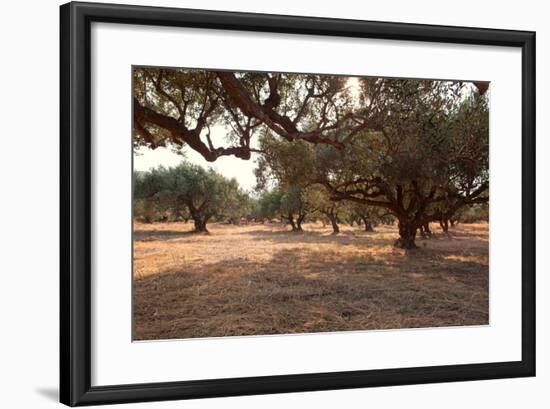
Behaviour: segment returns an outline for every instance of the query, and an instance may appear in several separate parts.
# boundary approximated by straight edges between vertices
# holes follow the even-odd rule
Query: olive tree
[[[207,232],[207,223],[214,218],[231,218],[238,214],[245,200],[246,193],[240,189],[236,180],[228,180],[211,169],[205,169],[199,166],[184,162],[174,168],[165,168],[161,167],[142,173],[134,182],[134,198],[138,200],[156,198],[162,196],[165,200],[169,200],[174,209],[178,209],[180,205],[185,206],[194,222],[195,232]]]
[[[280,217],[281,200],[284,193],[282,191],[275,189],[271,190],[266,190],[261,193],[257,201],[256,215],[257,219],[263,222],[267,219],[269,221],[278,217]]]
[[[299,232],[303,231],[302,224],[304,221],[306,216],[310,210],[303,191],[300,187],[295,186],[291,186],[284,191],[281,197],[279,212],[282,219],[287,221],[291,226],[293,232]]]
[[[346,209],[344,203],[331,200],[327,191],[321,187],[317,186],[311,186],[305,190],[305,200],[309,206],[311,211],[319,213],[329,221],[333,230],[333,234],[337,234],[340,233],[339,222],[339,218],[345,213]]]
[[[349,144],[344,151],[333,151],[330,159],[322,164],[329,169],[321,174],[319,180],[330,192],[333,200],[345,200],[386,209],[398,220],[399,237],[395,245],[407,249],[414,248],[417,229],[434,218],[441,216],[443,209],[450,214],[469,204],[486,202],[488,198],[488,112],[485,98],[473,95],[456,84],[437,81],[412,81],[406,84],[390,82],[384,85],[386,96],[378,99],[383,108],[379,110],[386,117],[385,124],[380,131],[363,133]]]

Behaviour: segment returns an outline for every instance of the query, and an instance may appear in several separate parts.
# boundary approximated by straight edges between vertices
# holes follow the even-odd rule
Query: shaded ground
[[[175,223],[141,224],[136,222],[134,240],[134,339],[139,340],[355,330],[488,324],[488,227],[486,223],[463,225],[453,228],[448,236],[440,233],[430,240],[418,240],[419,249],[411,252],[394,248],[392,244],[398,235],[395,226],[380,226],[375,233],[366,233],[357,228],[343,226],[341,235],[332,236],[330,227],[323,228],[320,224],[305,224],[305,233],[292,233],[278,224],[237,226],[215,224],[209,225],[210,234],[189,234],[193,224]],[[431,230],[440,231],[434,224]]]

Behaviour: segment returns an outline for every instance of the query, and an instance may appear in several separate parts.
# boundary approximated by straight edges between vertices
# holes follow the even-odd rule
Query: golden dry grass
[[[438,233],[432,239],[416,241],[420,248],[414,251],[398,250],[391,245],[397,236],[396,226],[380,226],[375,233],[366,233],[357,228],[342,226],[342,233],[336,236],[330,234],[331,230],[318,224],[305,224],[305,233],[292,233],[279,224],[234,226],[218,224],[209,225],[210,234],[190,234],[191,224],[178,223],[134,224],[134,293],[133,297],[134,339],[141,340],[378,329],[385,329],[488,324],[488,225],[484,223],[457,226],[447,235]]]

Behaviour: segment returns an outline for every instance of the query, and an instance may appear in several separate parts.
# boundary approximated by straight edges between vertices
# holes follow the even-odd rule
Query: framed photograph
[[[61,155],[61,255],[60,344],[61,402],[69,406],[381,386],[535,376],[535,32],[87,3],[61,5]]]

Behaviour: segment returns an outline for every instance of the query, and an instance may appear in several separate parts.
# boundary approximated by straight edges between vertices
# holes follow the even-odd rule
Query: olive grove
[[[397,220],[399,236],[394,245],[413,250],[418,230],[429,236],[429,222],[439,222],[445,232],[461,212],[486,204],[489,199],[489,128],[488,84],[456,81],[373,78],[357,78],[357,86],[351,88],[348,77],[325,75],[216,71],[180,69],[133,68],[133,126],[135,147],[190,147],[210,163],[223,156],[234,156],[246,161],[256,154],[257,197],[248,196],[240,190],[237,182],[225,180],[222,176],[193,165],[185,164],[173,169],[159,169],[135,176],[135,194],[146,208],[154,198],[157,207],[168,206],[177,217],[187,216],[194,220],[196,231],[206,231],[206,223],[212,219],[244,217],[262,219],[277,218],[286,220],[294,231],[301,231],[303,221],[308,217],[323,217],[330,221],[334,234],[339,232],[338,224],[343,220],[359,221],[368,230],[389,218]],[[225,138],[214,138],[215,127],[224,129]]]

